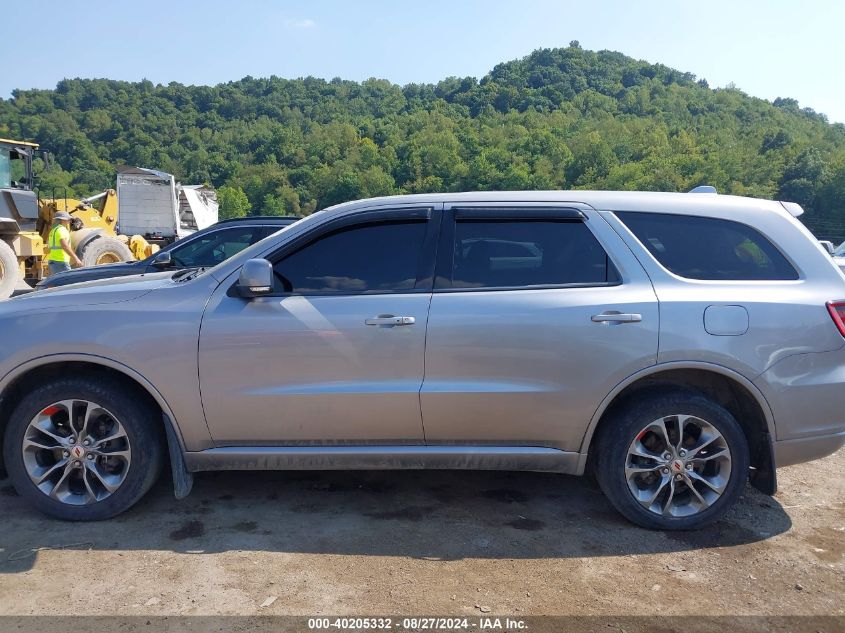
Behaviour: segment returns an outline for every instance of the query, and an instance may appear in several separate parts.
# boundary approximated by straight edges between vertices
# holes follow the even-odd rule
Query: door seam
[[[429,322],[430,322],[431,307],[433,300],[434,293],[432,292],[429,296],[429,304],[427,312],[424,339],[423,368],[423,374],[422,379],[418,393],[418,401],[420,414],[420,418],[423,436],[423,441],[424,445],[427,445],[427,440],[421,394],[426,379],[427,359],[427,342]]]
[[[418,392],[418,404],[423,438],[423,444],[427,446],[427,440],[424,415],[422,404],[422,392],[425,382],[427,374],[427,351],[428,333],[435,286],[438,269],[438,259],[439,251],[443,229],[444,213],[445,205],[441,203],[435,206],[433,210],[439,214],[437,226],[437,235],[434,241],[434,266],[432,274],[432,286],[429,295],[429,304],[426,316],[426,320],[424,337],[423,360],[423,373],[422,378]]]

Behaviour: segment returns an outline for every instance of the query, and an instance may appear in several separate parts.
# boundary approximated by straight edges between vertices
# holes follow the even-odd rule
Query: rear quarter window
[[[634,212],[617,212],[616,214],[660,264],[673,273],[684,278],[700,280],[746,280],[750,281],[773,280],[797,280],[799,276],[796,270],[770,241],[754,228],[741,223],[723,219],[681,215]]]

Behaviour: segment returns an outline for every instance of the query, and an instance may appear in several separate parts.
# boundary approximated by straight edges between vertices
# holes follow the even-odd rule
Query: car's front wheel
[[[627,518],[640,526],[656,529],[694,529],[702,527],[720,518],[737,500],[747,479],[749,464],[748,442],[740,425],[726,409],[701,394],[685,391],[669,391],[634,396],[605,421],[596,440],[595,473],[600,486],[613,505]]]
[[[128,509],[148,491],[160,471],[163,455],[160,420],[156,422],[155,411],[134,391],[117,380],[70,377],[39,386],[23,398],[11,415],[4,437],[4,458],[9,475],[18,493],[45,513],[64,520],[98,520],[110,518]]]

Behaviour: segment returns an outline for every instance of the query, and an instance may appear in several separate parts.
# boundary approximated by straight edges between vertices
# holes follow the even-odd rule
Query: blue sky
[[[13,25],[15,35],[0,39],[0,97],[7,98],[15,88],[51,88],[64,77],[100,77],[129,80],[148,79],[157,83],[216,84],[250,75],[294,78],[309,75],[360,80],[375,76],[398,83],[433,82],[448,76],[482,76],[497,63],[524,56],[536,48],[564,46],[576,38],[584,48],[617,50],[636,58],[659,62],[707,79],[712,87],[733,83],[747,93],[764,98],[790,97],[829,116],[832,121],[845,122],[845,2],[809,0],[674,2],[651,0],[557,2],[550,0],[487,1],[429,0],[422,2],[355,1],[185,0],[145,3],[98,0],[33,0],[7,3],[2,12],[6,26]]]

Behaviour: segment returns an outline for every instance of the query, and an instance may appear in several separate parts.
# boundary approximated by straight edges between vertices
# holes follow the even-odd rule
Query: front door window
[[[415,287],[427,222],[423,221],[398,221],[358,225],[331,232],[278,262],[275,267],[276,275],[283,287],[283,292],[298,294],[365,294],[410,291]]]

